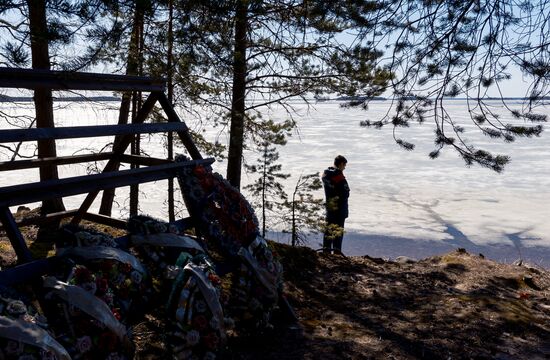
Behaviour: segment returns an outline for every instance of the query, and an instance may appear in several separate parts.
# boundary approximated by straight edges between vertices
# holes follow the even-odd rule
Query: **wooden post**
[[[103,172],[109,172],[117,169],[120,163],[116,155],[123,155],[125,151],[133,139],[133,135],[126,135],[121,138],[120,142],[113,144],[113,152],[115,155],[106,165]],[[161,93],[159,92],[152,92],[146,100],[137,115],[134,124],[143,123],[153,108]],[[83,217],[90,207],[100,191],[94,191],[89,193],[81,205],[77,214],[71,221],[72,224],[79,224]]]
[[[8,207],[2,207],[0,210],[0,220],[2,223],[8,237],[16,254],[19,263],[23,263],[28,262],[32,260],[32,256],[19,229],[11,212]]]
[[[188,151],[192,159],[197,160],[202,158],[202,156],[194,143],[187,128],[185,131],[178,131],[177,133],[180,139]],[[168,99],[164,93],[159,93],[159,102],[166,114],[169,122],[182,122],[170,103]]]

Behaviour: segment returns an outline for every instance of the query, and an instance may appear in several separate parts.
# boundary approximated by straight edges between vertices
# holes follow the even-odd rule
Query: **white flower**
[[[187,332],[186,336],[186,340],[188,345],[193,346],[199,343],[200,339],[200,335],[199,332],[195,330],[190,330],[192,331]]]
[[[77,339],[76,343],[77,349],[78,349],[80,353],[84,353],[88,351],[92,348],[92,342],[90,336],[84,336],[82,337]]]
[[[57,360],[57,359],[56,355],[52,352],[44,350],[40,350],[40,354],[41,360]]]
[[[198,313],[203,313],[207,310],[207,306],[204,300],[199,300],[195,302],[195,308]]]
[[[97,286],[95,282],[87,282],[80,285],[81,287],[82,288],[91,294],[94,295],[97,289]]]
[[[19,300],[13,300],[8,303],[6,310],[9,314],[13,316],[17,316],[25,314],[27,312],[27,308],[25,304],[21,301]]]
[[[214,360],[216,359],[216,355],[214,353],[210,352],[206,352],[204,356],[203,360]]]
[[[209,323],[211,328],[216,330],[219,329],[220,325],[220,321],[216,317],[212,317]]]
[[[34,323],[35,320],[34,319],[32,316],[26,313],[24,314],[19,316],[20,319],[26,322],[30,323]]]
[[[139,284],[142,282],[143,276],[139,271],[135,270],[131,272],[131,278],[134,283]]]

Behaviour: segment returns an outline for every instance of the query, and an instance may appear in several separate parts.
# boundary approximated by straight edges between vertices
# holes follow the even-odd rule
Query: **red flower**
[[[126,273],[128,273],[132,271],[133,269],[130,263],[123,263],[125,264],[121,264],[120,268],[121,272]]]
[[[200,316],[195,317],[192,322],[193,322],[193,326],[199,330],[202,330],[206,329],[208,325],[208,320],[202,315],[198,315]]]
[[[101,271],[105,273],[109,273],[111,271],[115,264],[115,262],[114,260],[106,259],[102,261],[101,262],[100,267]]]
[[[98,346],[100,350],[107,352],[112,352],[116,350],[118,341],[117,337],[114,333],[110,332],[105,332],[100,335],[98,342]]]
[[[92,273],[87,268],[80,266],[75,267],[75,271],[74,275],[77,282],[80,283],[91,282],[93,278]]]
[[[106,293],[108,289],[108,283],[107,279],[103,278],[97,278],[96,281],[97,290],[99,293],[99,295]]]
[[[208,335],[202,337],[202,339],[205,345],[210,349],[215,350],[219,343],[219,338],[214,332],[207,334]]]
[[[195,167],[194,171],[195,175],[203,175],[205,174],[205,170],[204,167],[199,165],[200,166]]]
[[[115,308],[111,309],[111,311],[116,319],[120,321],[121,320],[121,316],[119,312],[118,313],[118,309],[113,309]]]
[[[221,282],[220,278],[216,275],[212,273],[211,272],[208,276],[208,279],[213,283],[211,284],[217,285],[221,283]]]

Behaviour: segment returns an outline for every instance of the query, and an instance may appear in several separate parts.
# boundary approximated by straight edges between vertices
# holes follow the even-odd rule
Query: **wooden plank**
[[[202,155],[201,155],[192,138],[186,125],[185,128],[179,131],[176,131],[182,142],[188,151],[192,159],[202,159]],[[159,95],[159,101],[168,118],[168,121],[175,123],[180,123],[185,124],[179,117],[170,103],[164,92]]]
[[[11,212],[7,206],[2,206],[4,207],[0,207],[0,221],[1,221],[18,259],[18,262],[21,263],[27,262],[32,260],[32,256],[19,229]]]
[[[115,228],[127,230],[127,222],[123,220],[117,219],[107,216],[99,214],[91,213],[86,213],[83,218],[86,220],[113,227]],[[77,211],[73,212],[76,213]]]
[[[0,284],[4,286],[9,286],[32,282],[40,278],[40,276],[50,273],[60,264],[60,258],[55,256],[49,258],[36,260],[0,271]]]
[[[78,211],[78,209],[67,210],[67,211],[52,213],[46,215],[38,216],[30,218],[25,218],[16,222],[16,226],[20,227],[32,225],[40,225],[49,223],[55,221],[74,216]],[[110,226],[121,229],[127,229],[126,221],[109,217],[107,216],[91,213],[86,213],[83,219]],[[3,225],[0,230],[4,230]]]
[[[192,228],[195,227],[194,219],[191,217],[187,217],[182,219],[174,221],[173,224],[177,226],[180,230],[187,230]]]
[[[0,143],[9,143],[27,141],[50,140],[97,137],[117,135],[139,134],[148,133],[155,133],[173,131],[179,131],[187,129],[186,125],[182,123],[142,123],[138,124],[111,125],[91,126],[66,127],[56,128],[43,128],[21,129],[0,130]]]
[[[109,160],[113,156],[113,152],[105,152],[103,153],[78,155],[62,157],[41,158],[28,160],[21,160],[4,162],[0,162],[0,171],[7,171],[34,168],[50,165],[64,165],[87,162]]]
[[[38,216],[30,218],[25,218],[16,222],[17,226],[20,227],[32,225],[40,225],[45,224],[73,216],[78,211],[75,209],[69,210],[60,212],[52,213],[45,215]]]
[[[177,171],[182,168],[189,166],[194,166],[200,164],[210,164],[214,162],[214,159],[204,159],[202,160],[194,160],[187,162],[180,162],[147,167],[143,168],[123,170],[116,172],[107,172],[99,174],[87,175],[61,179],[57,180],[51,180],[11,186],[0,188],[0,207],[7,206],[13,206],[30,203],[47,199],[69,196],[125,186],[155,181],[174,177]]]
[[[120,163],[127,163],[140,165],[145,166],[151,166],[164,164],[173,163],[173,161],[165,159],[155,158],[143,156],[135,155],[124,154],[119,157]]]
[[[143,123],[152,110],[159,97],[160,92],[152,92],[139,110],[133,122],[135,124]],[[89,193],[81,205],[78,213],[71,222],[73,224],[78,224],[88,210],[99,193],[99,190]],[[123,155],[127,148],[134,138],[134,134],[129,134],[121,137],[113,144],[113,152],[117,155]],[[118,170],[120,163],[118,159],[115,157],[108,162],[102,172],[106,172]]]
[[[149,92],[158,91],[165,91],[166,81],[161,78],[157,78],[138,76],[118,75],[94,73],[75,72],[9,68],[0,68],[0,87],[9,88],[26,88],[30,89],[43,88],[48,88],[54,90],[94,90],[117,91],[145,91]]]

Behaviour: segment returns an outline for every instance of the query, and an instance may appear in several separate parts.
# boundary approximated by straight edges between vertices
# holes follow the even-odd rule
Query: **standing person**
[[[323,253],[329,253],[342,254],[341,250],[344,231],[344,226],[345,220],[348,216],[348,201],[350,190],[346,179],[343,172],[347,164],[347,160],[344,156],[338,155],[334,160],[334,165],[324,171],[322,178],[326,199],[326,227],[323,239]]]

